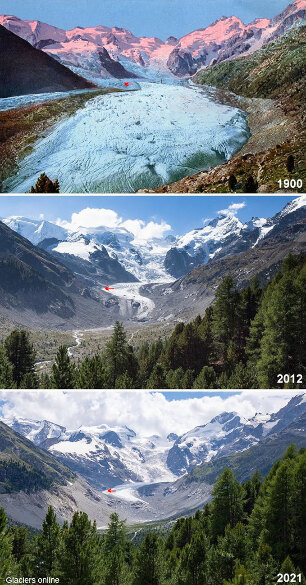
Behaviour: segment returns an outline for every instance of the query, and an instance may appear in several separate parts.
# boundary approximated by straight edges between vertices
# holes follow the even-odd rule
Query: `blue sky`
[[[12,215],[19,215],[38,220],[42,216],[53,223],[59,218],[63,221],[70,221],[72,213],[79,213],[86,208],[113,210],[123,222],[130,220],[141,220],[146,223],[152,221],[157,223],[166,222],[172,229],[175,234],[180,235],[203,225],[204,220],[214,218],[220,210],[228,209],[232,204],[242,206],[236,213],[243,223],[253,217],[271,217],[295,197],[285,196],[178,196],[171,197],[167,196],[158,197],[154,196],[60,196],[56,197],[44,196],[19,196],[0,196],[0,218],[5,218]],[[93,212],[93,216],[98,215]]]
[[[0,14],[13,14],[21,18],[31,20],[40,20],[61,28],[70,29],[76,26],[94,26],[101,24],[108,26],[117,26],[129,29],[138,36],[156,36],[165,40],[170,34],[179,37],[198,28],[204,28],[223,15],[228,16],[235,15],[246,23],[258,18],[271,18],[280,12],[289,4],[289,0],[125,0],[0,0]]]

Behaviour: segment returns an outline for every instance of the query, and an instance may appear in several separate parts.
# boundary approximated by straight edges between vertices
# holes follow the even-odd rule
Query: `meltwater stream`
[[[48,136],[37,142],[32,153],[21,162],[17,174],[6,181],[4,188],[6,192],[27,192],[43,171],[52,179],[59,178],[61,193],[106,193],[121,192],[132,193],[140,189],[151,189],[224,162],[233,156],[249,138],[249,132],[246,116],[241,110],[216,103],[199,88],[145,82],[141,82],[139,92],[116,93],[95,97],[72,116],[55,127]]]

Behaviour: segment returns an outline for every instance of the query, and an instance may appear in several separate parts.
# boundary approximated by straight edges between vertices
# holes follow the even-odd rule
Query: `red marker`
[[[116,490],[108,489],[107,491],[110,493],[116,492]]]
[[[108,290],[113,290],[115,289],[107,286],[106,285],[105,290],[110,291]]]
[[[132,85],[134,84],[126,82],[124,85],[127,86]]]

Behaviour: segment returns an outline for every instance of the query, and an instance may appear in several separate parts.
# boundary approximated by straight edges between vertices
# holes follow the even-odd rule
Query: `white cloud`
[[[159,222],[150,221],[147,223],[140,219],[129,219],[124,221],[116,212],[110,209],[98,208],[90,208],[88,207],[78,212],[72,214],[70,222],[58,218],[56,223],[61,226],[72,232],[82,229],[87,230],[103,227],[110,228],[124,228],[133,234],[136,241],[147,240],[154,238],[163,238],[165,233],[172,227],[163,220]]]
[[[90,208],[88,207],[76,213],[72,213],[71,220],[70,222],[64,221],[58,219],[56,223],[72,231],[76,231],[82,228],[96,228],[103,226],[110,228],[118,227],[121,224],[122,220],[115,211],[110,209],[98,208]]]
[[[231,215],[236,215],[238,211],[246,206],[246,203],[244,202],[240,203],[234,203],[228,206],[228,208],[221,210],[218,211],[218,214]]]
[[[30,392],[0,392],[0,401],[4,402],[1,408],[3,419],[15,416],[39,420],[45,419],[72,429],[83,425],[90,426],[105,424],[112,426],[121,426],[126,425],[140,435],[147,436],[154,434],[165,436],[170,432],[174,432],[180,435],[196,426],[205,424],[222,412],[236,412],[247,419],[254,416],[256,412],[269,413],[276,412],[286,404],[292,396],[298,393],[287,391],[250,391],[240,392],[233,395],[224,392],[217,395],[200,395],[196,398],[185,398],[182,392],[182,398],[169,401],[161,392],[151,393],[142,390],[129,392],[111,391],[95,392],[91,391],[77,392],[50,391]]]
[[[127,220],[122,223],[122,227],[124,227],[134,235],[135,240],[139,241],[144,240],[150,240],[154,238],[163,238],[165,233],[171,229],[171,225],[168,224],[163,220],[159,223],[151,221],[146,224],[143,220]]]

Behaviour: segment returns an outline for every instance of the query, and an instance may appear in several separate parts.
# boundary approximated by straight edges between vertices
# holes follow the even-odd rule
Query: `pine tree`
[[[230,174],[228,182],[230,191],[235,191],[237,184],[237,180],[234,174]]]
[[[244,192],[247,193],[256,193],[258,189],[258,182],[254,180],[253,176],[249,176],[246,181],[244,187]]]
[[[219,286],[216,292],[216,300],[213,308],[212,327],[213,336],[220,348],[221,356],[224,362],[226,362],[228,349],[230,341],[234,338],[236,331],[238,301],[239,299],[233,278],[228,275]]]
[[[11,363],[8,359],[6,352],[2,344],[0,342],[0,389],[11,389],[15,387],[14,385],[13,372],[13,367]]]
[[[290,459],[285,459],[280,465],[270,483],[265,503],[264,512],[264,526],[266,530],[265,542],[271,547],[273,556],[280,562],[290,553],[292,545],[292,504],[293,484],[292,463]]]
[[[104,357],[107,371],[108,381],[108,388],[115,388],[116,384],[116,378],[122,375],[126,372],[129,374],[130,368],[130,351],[127,343],[126,336],[122,323],[116,320],[111,340],[106,345],[106,349],[104,353]]]
[[[65,526],[62,531],[63,547],[59,556],[59,569],[60,581],[68,585],[100,585],[101,581],[100,577],[101,567],[100,565],[101,549],[95,523],[91,524],[86,513],[81,512],[76,512],[73,516],[71,523],[69,527]]]
[[[227,386],[228,389],[247,389],[256,387],[256,380],[254,376],[252,376],[252,372],[250,368],[246,366],[240,361],[234,369],[228,381]]]
[[[181,385],[180,387],[183,389],[192,389],[194,383],[195,375],[195,374],[194,370],[188,369],[187,369],[182,378]]]
[[[260,354],[256,366],[258,380],[261,388],[274,388],[277,384],[277,375],[283,373],[296,374],[305,354],[305,343],[306,337],[305,330],[301,328],[300,318],[302,321],[302,328],[306,323],[303,308],[305,301],[306,267],[300,265],[301,259],[296,259],[289,255],[283,264],[282,269],[275,277],[266,291],[263,303],[260,310],[263,327],[262,336],[260,343]]]
[[[145,537],[138,550],[137,553],[133,570],[134,574],[133,585],[143,585],[144,583],[147,585],[161,585],[162,568],[158,537],[155,533],[148,533]]]
[[[107,388],[107,375],[105,367],[102,359],[100,355],[96,355],[92,357],[86,357],[81,363],[76,375],[76,384],[77,388],[84,389],[102,389]]]
[[[213,389],[217,388],[217,378],[214,370],[213,367],[209,366],[204,366],[201,371],[200,373],[195,380],[193,386],[194,389]]]
[[[294,156],[292,154],[287,157],[286,166],[288,173],[292,173],[295,167],[295,163]]]
[[[75,369],[69,357],[67,347],[65,346],[60,346],[56,356],[55,363],[52,367],[51,387],[59,389],[71,389],[75,387]]]
[[[42,173],[39,178],[38,178],[34,187],[32,186],[30,190],[30,193],[60,193],[60,188],[59,183],[57,178],[53,183],[45,173]]]
[[[157,363],[153,369],[152,373],[147,383],[147,388],[150,389],[163,389],[167,388],[167,386],[163,368],[161,364]]]
[[[175,370],[170,370],[167,372],[166,379],[167,388],[174,389],[181,389],[184,376],[184,372],[183,368],[179,368]]]
[[[243,488],[235,478],[233,471],[227,467],[218,478],[213,490],[212,517],[212,530],[213,538],[224,535],[226,526],[229,525],[233,527],[243,519],[243,507],[244,495]]]
[[[224,582],[224,585],[252,585],[251,578],[244,566],[239,563],[237,563],[235,570],[235,575],[233,579],[234,580]]]
[[[18,388],[20,387],[23,379],[27,374],[30,374],[32,382],[36,380],[35,367],[35,352],[33,346],[29,340],[29,334],[23,330],[19,331],[15,330],[5,339],[5,348],[8,359],[13,367],[13,379]]]
[[[293,510],[292,521],[292,531],[293,549],[292,558],[294,561],[302,570],[306,575],[306,536],[305,532],[306,520],[306,452],[301,452],[296,461],[293,470],[293,482],[292,505]]]
[[[104,538],[103,549],[105,561],[104,574],[104,585],[121,585],[121,578],[125,568],[125,551],[126,545],[125,522],[119,520],[118,514],[114,513],[110,515],[110,521]]]
[[[7,519],[3,508],[0,508],[0,581],[4,583],[7,577],[11,577],[16,576],[16,571],[17,567],[12,553],[12,542],[13,538],[9,531],[7,524]]]
[[[49,576],[54,578],[57,574],[56,572],[60,543],[60,528],[57,522],[55,513],[51,505],[49,506],[48,511],[42,525],[42,533],[37,537],[34,554],[34,559],[33,563],[34,567],[34,574],[36,578]]]

